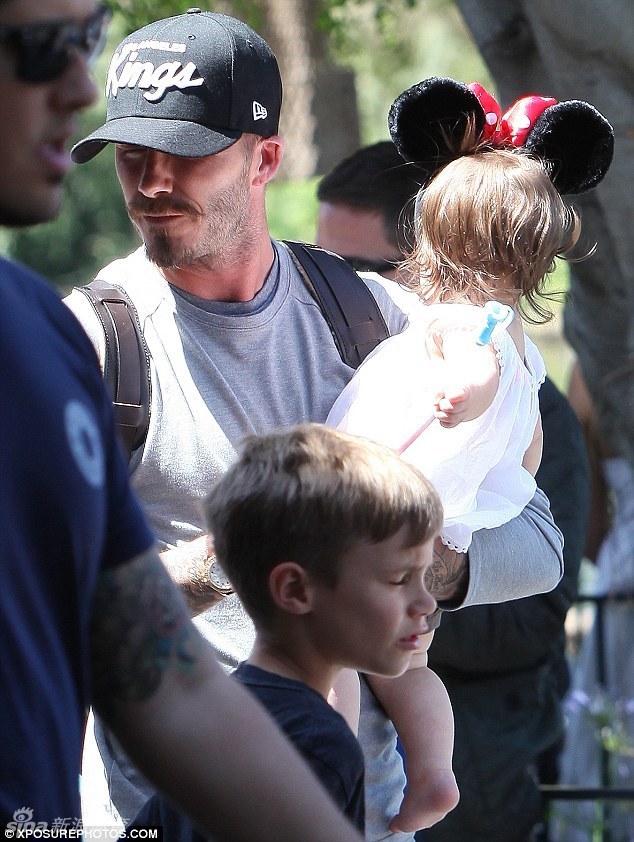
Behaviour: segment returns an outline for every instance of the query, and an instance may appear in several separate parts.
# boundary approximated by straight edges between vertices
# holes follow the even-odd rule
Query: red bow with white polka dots
[[[482,138],[495,146],[504,146],[510,144],[516,147],[522,147],[528,133],[538,118],[548,107],[557,104],[557,100],[553,98],[534,95],[520,98],[503,114],[499,105],[493,96],[486,91],[479,83],[473,82],[466,86],[477,96],[485,115],[485,125]]]

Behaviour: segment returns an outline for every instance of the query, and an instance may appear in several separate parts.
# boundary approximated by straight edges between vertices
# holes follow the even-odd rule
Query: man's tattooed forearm
[[[171,667],[186,673],[192,670],[197,658],[199,639],[189,620],[187,608],[155,552],[150,552],[129,563],[103,573],[97,585],[92,606],[90,628],[94,699],[101,705],[118,701],[140,701],[149,697],[156,691],[166,670]]]
[[[434,545],[433,562],[426,572],[425,581],[427,588],[439,602],[449,601],[454,602],[460,602],[466,594],[468,583],[468,556],[464,553],[458,553],[450,549],[437,538]]]

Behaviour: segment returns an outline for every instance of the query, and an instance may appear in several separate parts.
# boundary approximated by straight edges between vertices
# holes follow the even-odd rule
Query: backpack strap
[[[319,304],[332,331],[335,343],[344,362],[355,369],[376,346],[390,335],[385,320],[373,295],[362,280],[343,258],[317,247],[293,241],[284,241]]]
[[[150,356],[144,339],[137,312],[132,302],[124,290],[98,278],[87,285],[77,288],[90,302],[103,328],[105,341],[104,380],[113,400],[116,423],[128,457],[143,443],[147,434],[150,412]]]

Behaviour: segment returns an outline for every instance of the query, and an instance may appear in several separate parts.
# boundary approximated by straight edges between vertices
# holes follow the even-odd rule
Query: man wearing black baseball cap
[[[107,116],[105,124],[75,146],[71,153],[75,162],[83,163],[91,159],[110,142],[142,145],[169,154],[196,158],[217,153],[234,144],[244,132],[267,137],[277,134],[282,96],[282,86],[276,59],[265,41],[242,22],[226,16],[191,9],[186,14],[152,23],[127,38],[120,44],[111,61],[106,82]]]
[[[116,143],[116,165],[129,215],[143,238],[142,248],[102,269],[98,277],[124,288],[135,305],[151,360],[151,412],[146,441],[131,454],[132,481],[163,547],[163,561],[186,594],[200,629],[211,641],[221,662],[232,668],[247,657],[253,641],[253,627],[235,594],[228,593],[216,577],[199,505],[210,485],[235,458],[235,449],[244,436],[307,421],[322,422],[353,370],[341,359],[326,320],[286,247],[269,236],[264,189],[279,169],[284,143],[277,133],[282,90],[275,57],[260,36],[233,18],[195,10],[148,25],[125,39],[114,54],[107,77],[107,122],[72,149],[74,161],[86,162],[108,143]],[[475,534],[468,558],[445,550],[434,567],[434,596],[453,605],[523,596],[556,584],[560,573],[560,540],[540,492],[522,514],[504,527]],[[359,737],[366,756],[366,776],[374,785],[366,804],[366,839],[389,839],[388,822],[398,811],[405,780],[392,726],[363,682]],[[116,755],[110,790],[125,820],[132,819],[149,791],[104,734],[100,734],[102,752]],[[392,333],[403,330],[408,320],[390,295],[390,283],[364,277]],[[80,290],[66,299],[86,328],[103,360],[106,341],[101,323]],[[510,548],[522,546],[523,558],[515,558]],[[222,721],[205,725],[222,729]],[[398,834],[399,841],[414,835]]]

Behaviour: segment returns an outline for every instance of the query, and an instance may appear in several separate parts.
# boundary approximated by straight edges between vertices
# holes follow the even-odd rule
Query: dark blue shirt
[[[364,759],[359,743],[344,719],[326,701],[321,695],[304,683],[282,677],[248,664],[241,664],[233,675],[249,688],[269,712],[307,762],[343,812],[363,833],[365,812],[364,793]],[[202,842],[206,837],[200,835],[188,820],[160,796],[155,795],[148,801],[128,828],[144,826],[163,826],[165,842]],[[245,781],[245,798],[248,794],[248,782]]]
[[[152,538],[127,482],[127,471],[114,430],[110,400],[105,391],[95,353],[78,322],[45,281],[24,268],[0,258],[0,420],[0,523],[2,560],[0,566],[0,717],[3,741],[0,764],[0,821],[11,821],[16,810],[26,806],[36,823],[80,816],[78,782],[86,708],[90,702],[88,636],[90,606],[97,577],[102,569],[127,562],[150,546]]]

